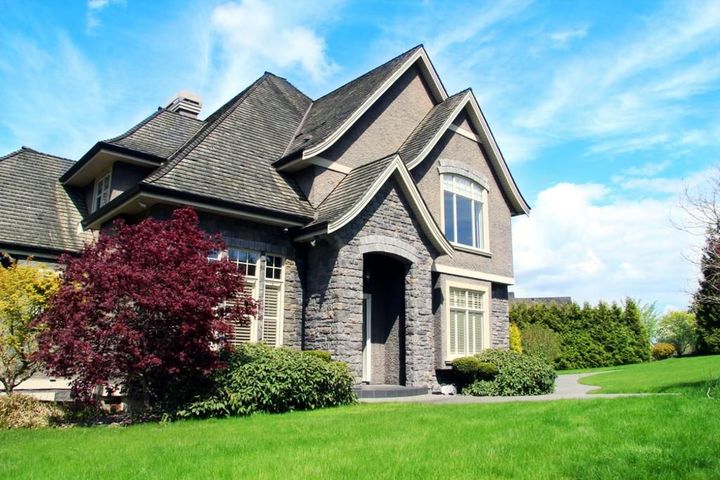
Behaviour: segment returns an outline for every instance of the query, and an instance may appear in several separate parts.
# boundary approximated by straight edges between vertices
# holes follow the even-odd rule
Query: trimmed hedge
[[[550,393],[554,390],[554,385],[556,374],[551,363],[542,357],[537,355],[522,354],[512,351],[491,349],[476,355],[479,362],[489,363],[497,367],[497,373],[491,380],[483,379],[477,380],[462,390],[463,394],[478,396],[505,396],[538,395]]]
[[[275,413],[299,410],[307,410],[354,403],[356,399],[352,390],[353,380],[345,363],[325,360],[327,356],[284,348],[274,348],[261,344],[244,344],[227,354],[227,368],[215,375],[213,391],[177,412],[179,418],[200,417],[220,417],[250,414],[257,411]]]
[[[461,390],[468,385],[478,380],[491,380],[498,372],[497,367],[491,363],[482,361],[478,358],[474,356],[468,356],[455,359],[452,363],[454,382],[457,388]]]
[[[651,348],[641,321],[638,306],[630,298],[623,305],[600,303],[596,306],[571,304],[512,304],[510,311],[510,320],[520,326],[522,331],[530,325],[543,325],[560,335],[560,352],[555,362],[557,368],[568,369],[600,367],[649,361]]]

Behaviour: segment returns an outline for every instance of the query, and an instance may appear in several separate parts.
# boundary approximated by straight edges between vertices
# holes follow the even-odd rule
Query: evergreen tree
[[[698,289],[693,298],[693,310],[696,315],[698,339],[698,349],[705,353],[720,353],[720,225],[708,231],[701,263],[701,270],[702,276]]]

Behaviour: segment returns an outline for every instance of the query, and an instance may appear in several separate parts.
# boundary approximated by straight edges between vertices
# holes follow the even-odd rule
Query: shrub
[[[0,429],[29,428],[42,428],[47,427],[59,421],[62,417],[62,413],[59,408],[51,404],[44,403],[32,397],[24,395],[13,394],[13,395],[0,397]]]
[[[691,351],[695,346],[697,342],[697,332],[695,315],[691,313],[679,311],[672,311],[665,314],[660,320],[658,328],[658,339],[663,343],[670,343],[674,345],[676,351],[679,356],[683,355],[687,351]]]
[[[547,327],[539,324],[530,324],[522,332],[522,337],[524,341],[524,352],[528,354],[534,354],[543,356],[551,363],[557,359],[561,351],[561,344],[559,335]]]
[[[345,363],[336,361],[327,361],[314,355],[287,348],[272,348],[262,344],[246,344],[227,354],[227,368],[215,376],[213,393],[192,403],[177,413],[180,418],[245,415],[258,411],[274,413],[320,408],[355,403],[355,396],[352,390],[353,380]]]
[[[497,367],[491,363],[482,361],[478,358],[474,356],[468,356],[455,359],[452,362],[454,383],[461,390],[466,386],[478,380],[491,380],[498,372]]]
[[[652,355],[653,359],[657,360],[661,360],[666,359],[676,354],[676,349],[674,345],[670,343],[661,343],[654,344],[652,350]]]
[[[523,351],[522,341],[522,337],[520,329],[515,323],[511,323],[509,330],[509,342],[510,350],[515,352],[522,353]]]
[[[312,356],[328,362],[332,361],[332,356],[331,352],[322,350],[305,350],[301,352],[303,353],[303,354]]]
[[[506,350],[487,350],[475,356],[482,362],[492,363],[499,371],[492,380],[480,380],[473,383],[464,389],[463,393],[471,395],[499,395],[503,396],[536,395],[546,394],[553,392],[556,375],[551,364],[544,358],[538,355],[522,354]]]

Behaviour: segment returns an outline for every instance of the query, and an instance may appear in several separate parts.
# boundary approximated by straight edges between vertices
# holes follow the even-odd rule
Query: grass
[[[248,418],[182,422],[164,425],[151,424],[122,428],[82,428],[59,430],[0,432],[0,474],[5,478],[145,478],[536,478],[643,478],[658,477],[715,478],[720,468],[719,404],[713,400],[679,397],[657,397],[490,405],[421,405],[377,404],[281,415],[258,415]]]
[[[706,396],[709,387],[711,395],[720,398],[720,355],[710,356],[676,358],[641,364],[628,365],[601,369],[590,369],[583,371],[575,371],[575,373],[614,370],[607,373],[600,373],[581,379],[580,383],[602,387],[592,393],[681,393],[694,396]]]
[[[703,397],[689,387],[710,380],[720,365],[720,357],[700,357],[621,367],[617,372],[591,377],[594,384],[599,378],[605,391],[680,391],[688,395],[566,401],[460,405],[372,404],[282,415],[259,415],[243,418],[140,425],[123,428],[98,427],[28,431],[0,431],[0,477],[13,479],[176,478],[318,478],[507,478],[530,479],[601,478],[716,478],[720,468],[720,401]]]

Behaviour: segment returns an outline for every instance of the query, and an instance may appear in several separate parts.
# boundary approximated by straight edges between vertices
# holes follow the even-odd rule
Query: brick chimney
[[[169,103],[166,108],[167,110],[179,113],[180,114],[191,117],[197,117],[201,110],[202,104],[200,96],[194,93],[186,91],[180,91]]]

